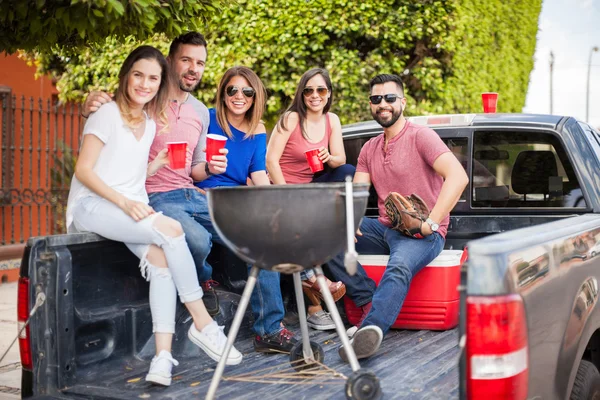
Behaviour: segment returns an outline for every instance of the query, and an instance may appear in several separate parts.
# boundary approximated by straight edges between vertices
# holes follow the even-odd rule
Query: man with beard
[[[157,126],[157,134],[151,147],[149,159],[153,160],[161,150],[167,148],[167,142],[187,142],[186,164],[184,169],[172,169],[167,165],[146,180],[146,189],[153,209],[179,221],[185,233],[187,243],[193,256],[204,293],[203,300],[208,311],[213,316],[219,313],[218,297],[213,287],[216,283],[211,279],[212,267],[205,261],[212,247],[211,234],[202,224],[212,224],[205,217],[207,213],[206,202],[193,183],[207,179],[210,175],[224,173],[227,167],[227,149],[221,149],[221,156],[215,156],[207,163],[205,153],[206,137],[210,119],[207,107],[191,94],[200,84],[207,58],[207,42],[201,33],[189,32],[174,39],[170,46],[167,59],[171,73],[170,92],[171,101],[167,113],[169,119],[167,129],[162,133],[162,126]],[[250,302],[255,319],[254,330],[256,334],[255,347],[260,352],[288,352],[297,340],[281,323],[284,315],[284,308],[281,294],[279,273],[262,269]],[[101,92],[91,92],[84,105],[84,117],[97,110],[102,104],[112,100],[110,96]]]
[[[432,129],[414,124],[406,120],[403,113],[407,101],[404,95],[403,83],[399,75],[377,75],[370,83],[371,94],[369,98],[372,116],[383,128],[383,134],[370,139],[363,147],[359,155],[354,182],[372,184],[377,192],[379,219],[364,218],[357,233],[356,249],[359,254],[390,254],[386,270],[377,289],[360,264],[356,276],[348,276],[343,265],[343,253],[329,263],[331,271],[335,278],[344,282],[347,287],[347,293],[358,306],[362,307],[363,315],[359,326],[348,329],[352,345],[358,358],[366,358],[376,353],[384,336],[397,318],[413,277],[443,250],[450,212],[468,183],[468,178],[461,164]],[[409,237],[392,228],[385,209],[385,199],[391,191],[406,196],[417,193],[431,210],[426,222],[421,226],[421,240]],[[345,352],[341,346],[338,352],[343,360],[347,361]]]

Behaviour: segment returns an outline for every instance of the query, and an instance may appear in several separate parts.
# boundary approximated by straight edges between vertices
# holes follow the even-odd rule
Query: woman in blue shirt
[[[228,137],[224,148],[228,149],[226,170],[222,173],[213,175],[202,181],[194,184],[201,189],[208,189],[223,186],[239,186],[246,185],[249,177],[253,185],[270,185],[266,170],[266,129],[261,120],[264,112],[266,100],[266,89],[258,76],[249,67],[237,66],[226,71],[218,86],[215,108],[209,110],[210,118],[209,133]],[[288,353],[297,341],[292,332],[283,327],[284,308],[280,289],[279,274],[273,271],[261,270],[257,284],[250,301],[255,319],[254,330],[257,334],[254,339],[255,351]],[[211,233],[213,242],[224,244],[212,223],[204,196],[203,212],[197,215],[199,222]]]
[[[228,69],[219,83],[216,102],[216,108],[209,110],[210,118],[209,133],[228,137],[225,147],[229,150],[227,157],[228,161],[226,171],[222,174],[210,176],[206,179],[195,184],[200,188],[205,189],[222,186],[238,186],[247,184],[247,178],[251,179],[254,185],[270,185],[266,172],[266,129],[261,120],[265,107],[266,91],[259,77],[250,68],[239,66]]]

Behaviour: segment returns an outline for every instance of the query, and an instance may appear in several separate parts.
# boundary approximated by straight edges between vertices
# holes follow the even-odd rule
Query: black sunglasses
[[[255,90],[251,87],[246,87],[240,88],[237,86],[228,86],[226,89],[226,93],[229,97],[233,97],[234,96],[241,90],[244,96],[248,98],[251,98],[255,96]]]
[[[302,92],[305,97],[310,97],[315,91],[317,92],[319,96],[326,96],[329,90],[325,87],[319,87],[315,88],[311,87],[305,87]]]
[[[396,103],[394,102],[398,99],[402,99],[403,97],[396,94],[387,94],[383,95],[375,95],[369,96],[369,99],[372,104],[376,105],[380,104],[382,100],[384,100],[389,104]]]

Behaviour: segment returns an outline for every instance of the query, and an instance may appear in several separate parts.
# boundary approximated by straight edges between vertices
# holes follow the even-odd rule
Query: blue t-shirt
[[[229,151],[227,156],[228,162],[226,172],[218,175],[213,175],[203,181],[194,183],[197,187],[205,189],[222,186],[235,186],[246,185],[247,178],[254,172],[266,170],[266,133],[257,134],[248,138],[244,138],[245,133],[235,128],[230,124],[229,126],[232,132],[233,138],[228,138],[225,148]],[[218,123],[215,108],[209,109],[210,121],[208,132],[228,137]]]

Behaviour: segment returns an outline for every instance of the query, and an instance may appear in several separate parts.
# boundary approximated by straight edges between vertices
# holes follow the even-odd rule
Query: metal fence
[[[0,115],[1,127],[0,168],[1,183],[0,194],[0,245],[22,243],[32,236],[65,233],[64,216],[68,192],[79,145],[82,123],[77,105],[69,104],[64,105],[52,100],[14,95],[9,89],[0,88]]]

